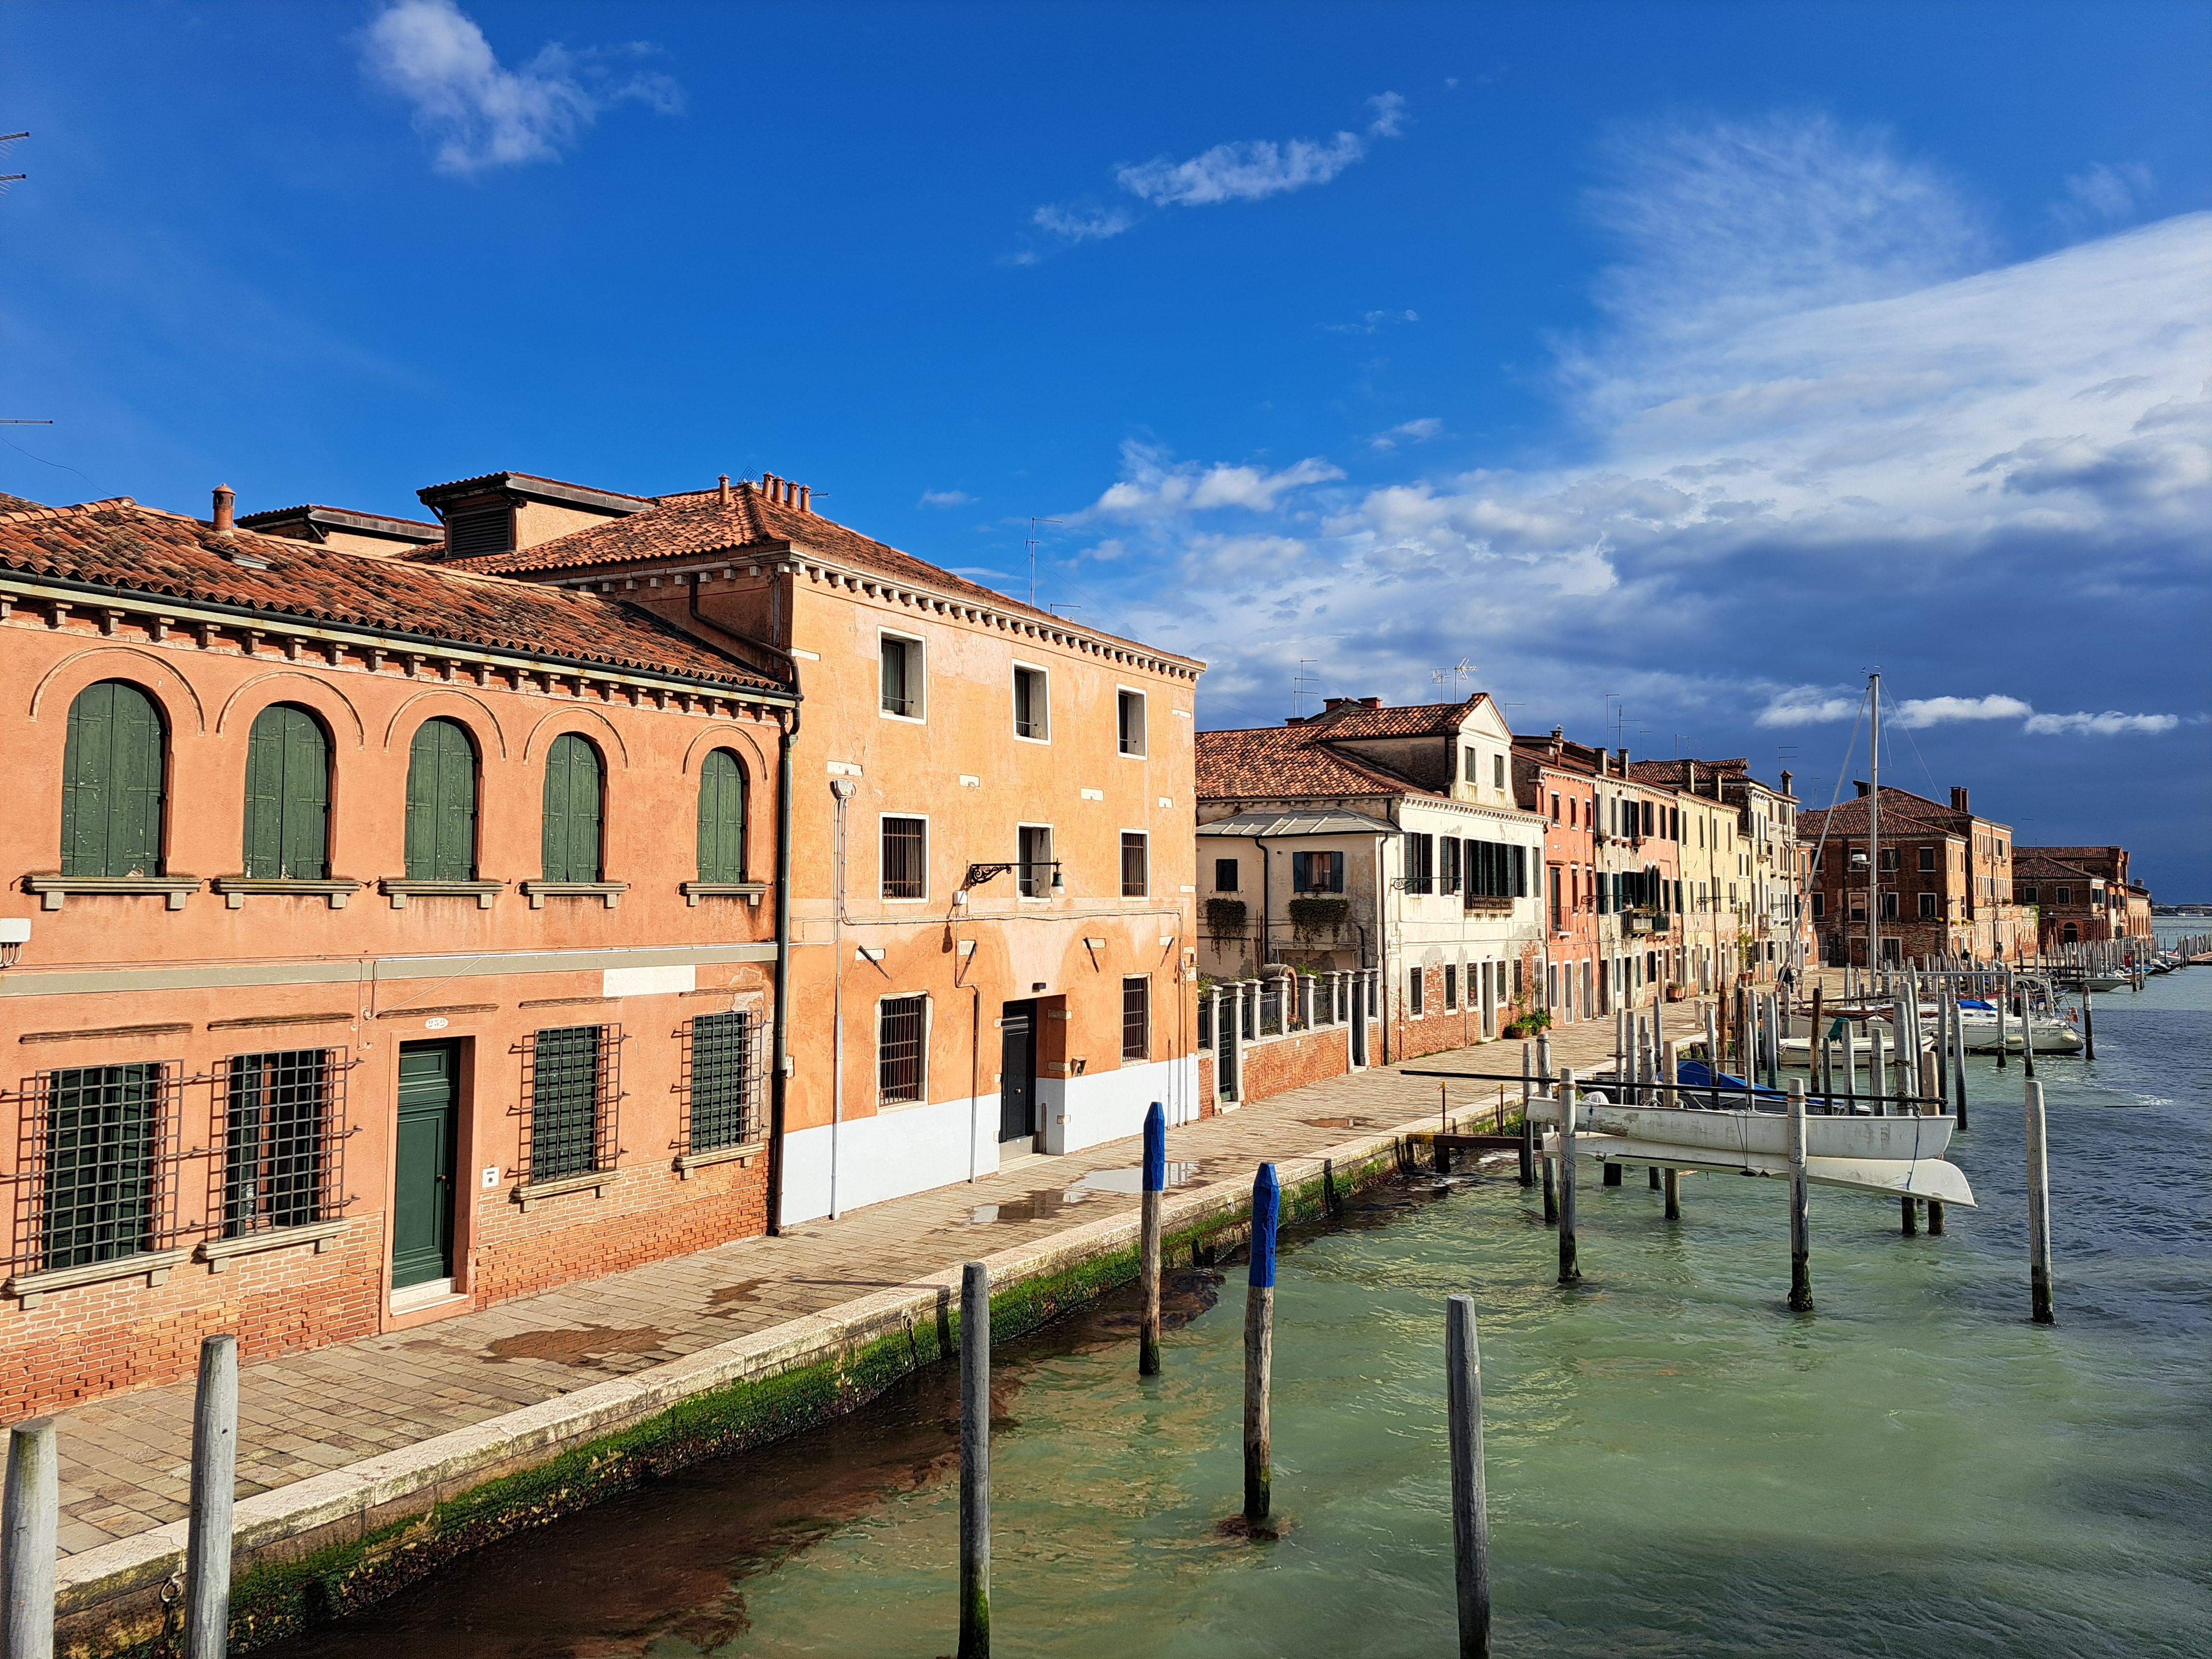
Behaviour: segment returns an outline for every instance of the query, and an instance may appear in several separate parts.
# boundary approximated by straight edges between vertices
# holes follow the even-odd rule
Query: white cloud
[[[1348,167],[1365,158],[1374,140],[1400,137],[1407,118],[1403,96],[1388,91],[1367,100],[1371,118],[1362,131],[1340,131],[1329,139],[1255,140],[1223,143],[1184,161],[1164,155],[1142,163],[1123,163],[1114,169],[1115,182],[1127,194],[1152,207],[1194,207],[1262,199],[1330,182]],[[1109,239],[1127,230],[1135,221],[1131,210],[1046,204],[1031,213],[1033,228],[1069,243]],[[1010,256],[1015,264],[1036,264],[1038,254],[1032,247]]]
[[[2115,710],[2099,714],[2037,714],[2027,720],[2025,730],[2034,735],[2111,736],[2127,734],[2156,734],[2174,729],[2181,721],[2173,714],[2124,714]]]
[[[1777,693],[1757,715],[1755,723],[1760,726],[1785,727],[1855,719],[1863,708],[1863,699],[1856,696],[1838,696],[1815,686],[1796,686]]]
[[[1423,417],[1403,422],[1372,437],[1369,441],[1370,448],[1382,452],[1390,451],[1402,442],[1423,442],[1440,435],[1443,429],[1443,422],[1438,417]]]
[[[2112,164],[2098,163],[2065,179],[2066,194],[2051,207],[2051,216],[2069,231],[2078,234],[2099,230],[2128,222],[2136,218],[2139,204],[2155,187],[2151,170],[2139,162]]]
[[[1359,322],[1322,325],[1326,332],[1371,336],[1384,325],[1399,323],[1415,323],[1420,320],[1419,313],[1412,309],[1399,310],[1372,310],[1365,313]]]
[[[665,114],[681,110],[681,93],[671,76],[634,68],[617,74],[620,61],[649,55],[655,49],[640,45],[575,53],[550,43],[517,70],[501,66],[480,27],[450,0],[395,0],[371,21],[360,40],[364,67],[370,76],[413,105],[416,126],[438,143],[433,166],[441,172],[465,175],[507,166],[555,159],[576,142],[603,110],[621,102],[639,101]]]
[[[1927,698],[1901,700],[1890,717],[1899,727],[1921,729],[1946,723],[2021,718],[2033,714],[2031,705],[2017,698],[1992,693],[1978,698],[1946,696]]]
[[[976,499],[965,492],[956,489],[947,490],[926,490],[921,494],[917,505],[934,508],[952,508],[969,503]]]
[[[1309,458],[1275,472],[1249,465],[1183,464],[1170,465],[1164,451],[1130,441],[1123,445],[1123,479],[1109,488],[1086,512],[1086,516],[1129,520],[1159,520],[1179,514],[1237,508],[1262,514],[1273,512],[1285,492],[1344,477],[1340,470],[1317,458]]]

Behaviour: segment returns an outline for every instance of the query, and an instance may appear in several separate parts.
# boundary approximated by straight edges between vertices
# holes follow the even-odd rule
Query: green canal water
[[[1180,1276],[1164,1378],[1136,1378],[1130,1302],[1113,1300],[997,1354],[994,1528],[994,1648],[1003,1656],[1437,1656],[1455,1651],[1443,1395],[1443,1298],[1468,1291],[1480,1316],[1498,1655],[2143,1655],[2212,1653],[2212,970],[2194,969],[2097,1000],[2098,1063],[2047,1058],[2058,1327],[2027,1324],[2021,1068],[1973,1062],[1971,1133],[1954,1146],[1981,1202],[1939,1239],[1900,1237],[1895,1204],[1814,1189],[1814,1315],[1788,1313],[1786,1186],[1735,1176],[1685,1177],[1683,1221],[1668,1224],[1638,1170],[1609,1191],[1584,1167],[1579,1289],[1556,1287],[1554,1236],[1510,1174],[1381,1188],[1335,1229],[1285,1241],[1277,1298],[1274,1487],[1282,1535],[1255,1542],[1223,1528],[1239,1496],[1242,1271]],[[938,1656],[954,1647],[957,1486],[951,1377],[918,1378],[860,1417],[766,1452],[705,1466],[489,1551],[346,1625],[286,1645],[289,1656]]]

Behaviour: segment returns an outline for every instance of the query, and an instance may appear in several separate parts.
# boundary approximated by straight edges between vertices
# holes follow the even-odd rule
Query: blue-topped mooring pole
[[[1160,1373],[1160,1298],[1163,1199],[1165,1182],[1165,1121],[1163,1103],[1156,1101],[1150,1104],[1145,1124],[1141,1196],[1139,1376],[1155,1376]]]
[[[1268,1519],[1271,1504],[1269,1400],[1272,1365],[1272,1332],[1276,1244],[1280,1196],[1274,1165],[1262,1163],[1256,1174],[1253,1191],[1250,1257],[1245,1336],[1244,1516],[1249,1527],[1257,1532]]]

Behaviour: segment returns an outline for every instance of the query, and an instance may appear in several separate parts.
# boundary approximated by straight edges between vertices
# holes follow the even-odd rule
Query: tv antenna
[[[1318,677],[1308,672],[1317,664],[1317,659],[1299,659],[1297,670],[1294,675],[1292,688],[1293,718],[1302,717],[1304,713],[1303,704],[1305,697],[1317,691],[1321,682]]]
[[[0,195],[4,195],[12,186],[14,183],[21,181],[27,177],[27,173],[0,174]],[[0,135],[0,151],[4,151],[5,146],[29,137],[30,133],[27,131]],[[9,423],[38,423],[16,422]]]
[[[1480,671],[1478,666],[1463,656],[1449,667],[1432,671],[1431,680],[1437,683],[1451,683],[1455,695],[1463,681]]]
[[[1029,602],[1033,609],[1036,605],[1037,552],[1040,538],[1036,534],[1039,525],[1060,525],[1063,521],[1032,515],[1030,519],[1030,534],[1026,543],[1030,570],[1030,586]]]

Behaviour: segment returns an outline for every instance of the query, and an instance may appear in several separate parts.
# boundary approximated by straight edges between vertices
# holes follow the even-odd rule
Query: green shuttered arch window
[[[165,726],[152,697],[136,686],[119,681],[102,681],[82,690],[70,706],[65,742],[62,816],[62,873],[65,876],[115,877],[161,874],[164,809]]]
[[[741,763],[732,751],[720,748],[709,752],[702,766],[698,812],[697,878],[703,883],[735,883],[745,880],[745,775]]]
[[[244,874],[252,878],[325,879],[328,873],[329,742],[319,720],[307,709],[296,704],[277,702],[255,718],[249,733],[244,812]]]
[[[546,881],[596,883],[602,879],[603,777],[599,753],[587,740],[572,732],[556,738],[548,754],[544,799],[543,875]]]
[[[456,721],[442,718],[428,720],[416,732],[411,742],[408,777],[405,847],[406,876],[412,880],[472,880],[476,878],[477,763],[475,750],[465,729]]]

